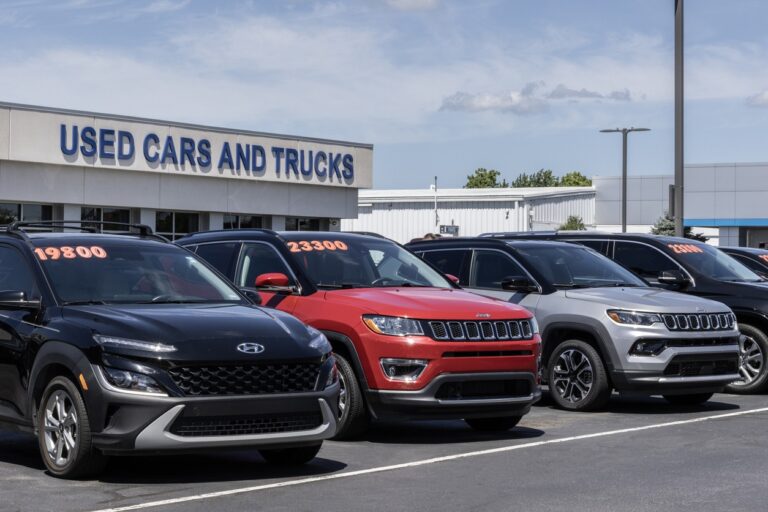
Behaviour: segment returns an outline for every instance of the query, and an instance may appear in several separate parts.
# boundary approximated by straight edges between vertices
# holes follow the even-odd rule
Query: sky
[[[672,174],[674,162],[674,0],[170,0],[0,0],[0,101],[128,115],[235,128],[374,144],[374,188],[427,188],[436,175],[440,188],[459,188],[477,167],[498,169],[507,180],[545,167],[560,175],[575,170],[590,176],[615,175],[621,172],[621,135],[599,133],[600,128],[647,127],[652,131],[629,135],[629,174]],[[768,30],[768,2],[761,0],[688,0],[685,5],[685,163],[768,162]]]

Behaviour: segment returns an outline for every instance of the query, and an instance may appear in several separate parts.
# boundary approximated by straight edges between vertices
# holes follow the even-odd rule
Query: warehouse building
[[[586,226],[594,225],[595,207],[595,191],[593,187],[555,187],[546,188],[450,189],[396,190],[367,190],[359,192],[358,219],[342,220],[342,230],[376,232],[402,243],[429,233],[440,233],[444,235],[471,236],[491,231],[555,230],[572,215],[580,217]]]
[[[281,135],[95,113],[0,103],[0,225],[15,220],[79,220],[144,223],[171,239],[199,230],[246,227],[265,227],[279,230],[340,229],[340,219],[357,217],[358,190],[372,186],[373,147],[369,144]],[[106,230],[120,228],[107,225]]]

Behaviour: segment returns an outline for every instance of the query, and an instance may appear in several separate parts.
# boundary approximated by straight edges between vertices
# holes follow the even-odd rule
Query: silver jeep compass
[[[672,403],[695,404],[704,402],[731,382],[739,379],[739,335],[735,317],[728,307],[718,302],[650,287],[647,283],[611,260],[584,246],[558,242],[458,238],[411,243],[408,247],[471,291],[519,304],[534,312],[540,326],[543,342],[543,378],[549,385],[552,397],[559,406],[572,410],[597,409],[607,402],[613,390],[663,396]]]

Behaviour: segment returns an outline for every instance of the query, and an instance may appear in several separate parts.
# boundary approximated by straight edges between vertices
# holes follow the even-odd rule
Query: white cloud
[[[509,112],[522,115],[540,113],[546,110],[548,106],[546,101],[534,95],[535,90],[540,86],[537,82],[528,83],[521,91],[512,91],[506,94],[491,94],[487,93],[471,94],[464,92],[458,92],[444,99],[440,109],[447,110],[476,112],[485,111],[492,111]]]
[[[387,4],[396,9],[409,11],[420,10],[427,10],[436,8],[438,5],[438,0],[386,0]]]
[[[768,107],[768,90],[764,90],[747,98],[747,104],[751,106],[762,107]]]

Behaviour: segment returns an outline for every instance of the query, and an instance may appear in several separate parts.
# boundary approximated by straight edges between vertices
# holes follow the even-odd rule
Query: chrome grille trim
[[[493,321],[424,321],[426,334],[438,341],[476,341],[480,342],[491,341],[528,340],[533,338],[532,326],[529,320],[501,320]]]
[[[662,319],[667,329],[671,331],[721,331],[733,329],[736,322],[735,314],[729,313],[713,313],[705,314],[662,314]]]

